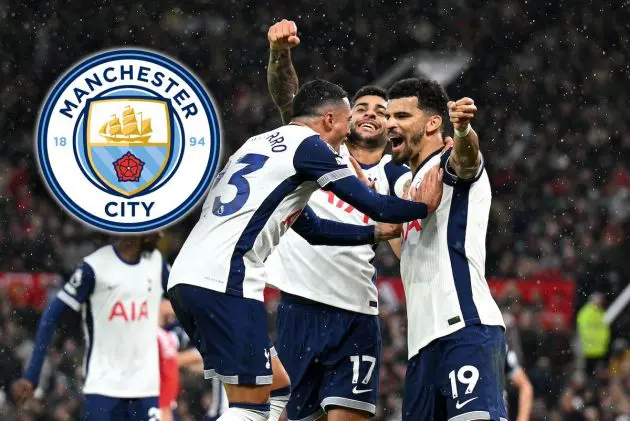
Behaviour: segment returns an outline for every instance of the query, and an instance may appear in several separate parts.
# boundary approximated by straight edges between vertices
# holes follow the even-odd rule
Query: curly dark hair
[[[368,85],[359,89],[353,97],[352,100],[352,104],[354,105],[358,98],[365,96],[377,96],[382,98],[386,100],[387,98],[387,91],[384,89],[374,85]]]
[[[448,96],[444,89],[438,82],[424,78],[411,78],[401,80],[397,82],[388,89],[387,96],[388,100],[409,97],[418,97],[418,108],[424,112],[428,112],[440,115],[443,121],[442,128],[448,121],[448,113],[447,104],[449,100]]]

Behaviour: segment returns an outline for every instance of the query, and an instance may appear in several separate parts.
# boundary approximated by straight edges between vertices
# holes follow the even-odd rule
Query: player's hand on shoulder
[[[444,145],[442,149],[441,154],[442,155],[445,153],[454,146],[454,141],[452,137],[448,136],[447,135],[444,139]]]
[[[451,122],[456,130],[464,130],[474,117],[477,110],[477,108],[474,103],[474,100],[468,97],[464,97],[456,101],[449,101],[447,105],[449,112],[449,117]]]
[[[417,202],[423,203],[427,206],[429,214],[433,212],[438,208],[442,197],[443,187],[443,170],[437,164],[427,172],[418,188],[412,187],[411,190],[411,197]]]
[[[354,157],[350,156],[349,158],[351,163],[358,178],[371,189],[374,190],[376,189],[376,180],[374,180],[370,181],[368,177],[364,174],[363,170],[360,165],[356,160]]]
[[[268,39],[270,44],[270,48],[278,50],[288,48],[292,48],[300,44],[300,40],[297,34],[297,27],[294,21],[284,19],[274,24],[268,29]]]
[[[374,238],[375,242],[386,241],[391,239],[400,238],[402,231],[402,225],[398,224],[377,223],[375,227]]]
[[[28,380],[24,378],[20,378],[13,383],[11,387],[11,391],[13,398],[15,402],[18,407],[22,406],[27,400],[33,397],[34,391],[34,385]]]

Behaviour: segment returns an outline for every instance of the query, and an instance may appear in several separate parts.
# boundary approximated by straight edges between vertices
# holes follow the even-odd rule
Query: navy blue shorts
[[[403,421],[430,420],[444,420],[457,421],[480,420],[507,421],[507,416],[503,396],[504,368],[506,347],[503,328],[496,326],[471,325],[449,335],[433,341],[409,361],[406,376],[403,403]]]
[[[291,380],[292,390],[290,399],[286,408],[289,420],[313,420],[319,418],[331,405],[362,410],[372,415],[375,413],[379,382],[381,336],[378,316],[374,316],[346,311],[284,293],[277,311],[277,340],[275,346],[279,357]]]
[[[271,362],[273,351],[267,332],[267,313],[262,301],[233,296],[200,287],[179,283],[168,291],[172,306],[181,325],[203,357],[205,378],[217,377],[227,384],[254,385],[269,385],[273,381]]]
[[[136,398],[115,398],[101,395],[91,394],[86,394],[84,407],[85,421],[160,421],[160,413],[158,405],[158,397]]]

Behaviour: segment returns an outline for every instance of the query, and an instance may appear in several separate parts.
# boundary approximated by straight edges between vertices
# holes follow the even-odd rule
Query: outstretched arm
[[[48,347],[54,334],[56,327],[61,316],[69,307],[69,306],[56,296],[46,309],[41,318],[35,340],[34,350],[27,369],[23,376],[34,385],[38,384],[42,366],[46,356]]]
[[[315,213],[311,208],[307,206],[293,224],[292,227],[295,231],[312,245],[332,245],[349,246],[356,245],[371,244],[399,236],[401,231],[398,226],[387,224],[377,224],[376,226],[347,224],[320,218]]]
[[[477,109],[472,99],[466,97],[455,102],[451,101],[448,104],[450,119],[454,127],[454,145],[453,150],[449,159],[449,163],[459,178],[464,179],[470,179],[475,178],[479,171],[482,162],[479,150],[479,139],[477,134],[472,128],[470,123]]]
[[[94,289],[95,281],[93,269],[86,263],[82,263],[74,273],[71,278],[58,293],[54,300],[48,306],[41,318],[36,337],[33,353],[23,377],[12,384],[12,393],[15,401],[19,406],[33,396],[33,391],[39,380],[42,366],[46,356],[48,347],[51,341],[60,317],[67,308],[79,311],[82,303],[86,301]]]
[[[418,195],[414,196],[418,203],[386,195],[381,195],[372,191],[355,177],[346,177],[333,182],[326,188],[333,192],[338,197],[364,213],[374,220],[391,223],[401,223],[418,219],[423,219],[437,208],[442,194],[442,176],[435,170],[431,180],[427,181],[429,177],[425,177],[421,189],[429,187],[430,191],[423,196]]]
[[[299,81],[291,59],[291,48],[298,45],[301,42],[297,36],[297,28],[295,22],[284,20],[271,26],[268,32],[268,38],[270,45],[270,54],[267,72],[267,78],[268,88],[272,98],[281,115],[282,120],[284,124],[288,124],[292,117],[292,107],[293,99],[299,88]]]
[[[374,220],[395,224],[424,218],[431,212],[436,210],[440,202],[443,188],[442,183],[443,172],[437,166],[429,171],[422,181],[421,186],[410,195],[415,202],[378,194],[369,189],[364,183],[359,180],[347,166],[343,164],[342,158],[336,155],[330,146],[321,140],[319,136],[315,135],[304,139],[296,151],[294,157],[294,169],[306,180],[316,181],[321,188],[332,191],[337,197],[353,206]]]
[[[26,371],[21,379],[16,380],[12,385],[11,390],[14,399],[19,408],[24,403],[33,396],[36,385],[38,384],[41,371],[47,352],[48,347],[51,341],[60,317],[69,306],[63,302],[60,298],[56,297],[48,306],[42,316],[39,323],[38,331],[36,335],[34,349]]]
[[[94,290],[95,284],[95,279],[94,272],[91,266],[84,262],[79,266],[70,279],[58,293],[56,297],[50,304],[44,313],[40,321],[34,351],[24,376],[28,380],[35,385],[38,381],[42,365],[45,358],[47,349],[50,343],[60,316],[68,307],[76,311],[80,311],[82,303],[86,301]]]

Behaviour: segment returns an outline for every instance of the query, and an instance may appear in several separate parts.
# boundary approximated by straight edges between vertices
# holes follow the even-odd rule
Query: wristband
[[[471,129],[471,125],[469,123],[464,130],[459,130],[456,128],[454,128],[454,135],[461,138],[465,137],[470,133]]]

